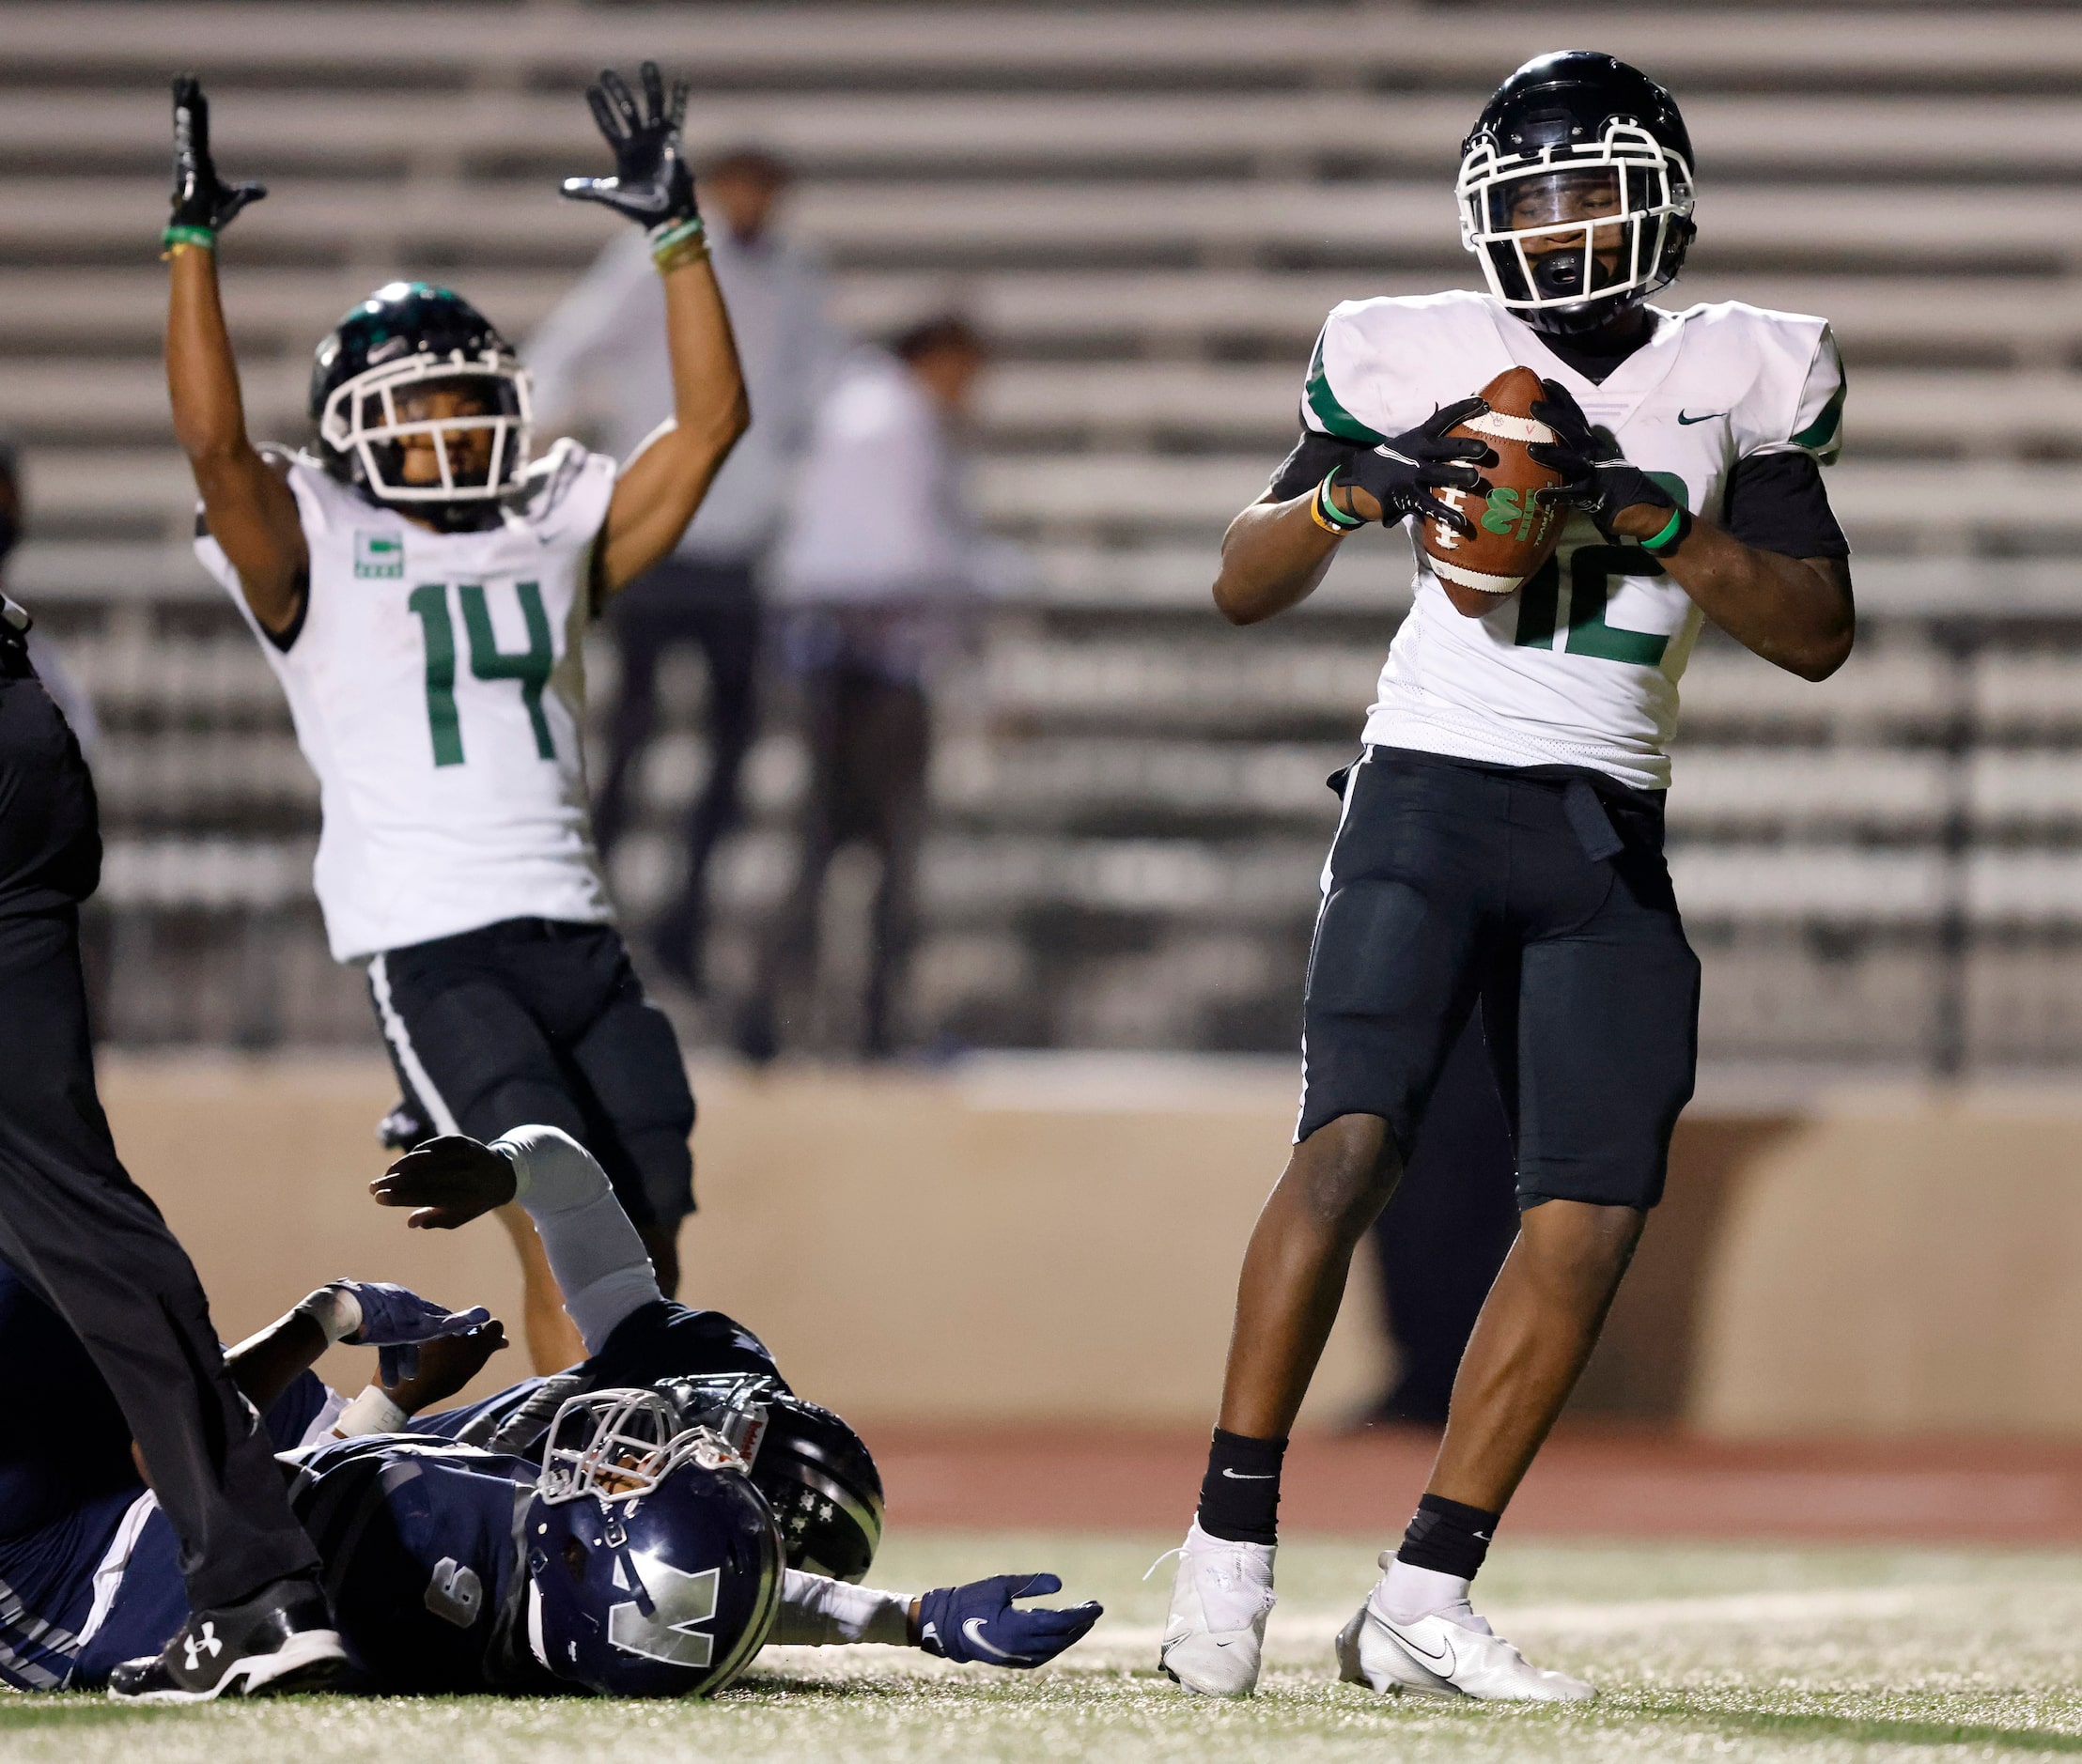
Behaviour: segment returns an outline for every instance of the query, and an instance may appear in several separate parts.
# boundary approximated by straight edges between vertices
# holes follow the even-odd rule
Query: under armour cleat
[[[111,1673],[108,1693],[112,1699],[152,1703],[198,1703],[227,1695],[272,1694],[327,1689],[344,1676],[348,1659],[320,1588],[313,1580],[277,1581],[242,1603],[193,1614],[160,1654],[121,1663]]]
[[[1220,1540],[1204,1533],[1195,1520],[1181,1549],[1159,1657],[1160,1669],[1189,1694],[1239,1698],[1252,1694],[1259,1674],[1266,1617],[1276,1602],[1272,1585],[1275,1546]]]
[[[1476,1629],[1437,1615],[1398,1622],[1378,1608],[1379,1586],[1335,1640],[1340,1679],[1363,1685],[1384,1694],[1412,1694],[1521,1702],[1568,1702],[1588,1700],[1597,1695],[1593,1686],[1563,1674],[1531,1666],[1514,1645],[1493,1633],[1479,1617]]]

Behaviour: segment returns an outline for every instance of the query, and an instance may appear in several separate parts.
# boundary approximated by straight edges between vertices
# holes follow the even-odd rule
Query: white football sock
[[[1474,1614],[1469,1603],[1470,1580],[1407,1564],[1396,1556],[1386,1560],[1386,1571],[1373,1597],[1377,1609],[1393,1621],[1406,1623],[1435,1616],[1479,1632],[1490,1633],[1487,1622]]]

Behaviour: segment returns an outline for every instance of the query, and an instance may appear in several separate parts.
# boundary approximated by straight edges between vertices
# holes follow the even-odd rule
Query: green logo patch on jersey
[[[401,580],[404,572],[404,554],[402,538],[396,534],[357,531],[354,539],[353,574],[358,579]]]

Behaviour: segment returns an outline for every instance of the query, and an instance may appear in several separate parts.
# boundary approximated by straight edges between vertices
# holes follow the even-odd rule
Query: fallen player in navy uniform
[[[846,1585],[864,1573],[880,1538],[881,1487],[866,1447],[838,1417],[793,1396],[759,1340],[727,1317],[664,1300],[636,1233],[595,1159],[556,1129],[526,1128],[489,1148],[457,1137],[412,1154],[377,1184],[390,1203],[423,1205],[422,1223],[453,1224],[516,1197],[536,1219],[591,1354],[556,1379],[529,1379],[483,1401],[412,1418],[468,1384],[504,1339],[483,1310],[453,1313],[396,1287],[341,1280],[319,1291],[227,1357],[241,1389],[264,1410],[278,1449],[303,1447],[292,1502],[325,1559],[328,1589],[365,1686],[376,1690],[591,1688],[623,1694],[686,1694],[721,1688],[717,1672],[672,1677],[646,1692],[618,1654],[550,1667],[513,1648],[527,1580],[496,1551],[555,1455],[558,1417],[641,1408],[658,1417],[651,1441],[702,1434],[711,1464],[746,1478],[775,1529],[784,1580],[772,1643],[907,1642],[949,1659],[1031,1667],[1051,1658],[1088,1631],[1100,1608],[1018,1610],[1013,1600],[1061,1589],[1052,1575],[1007,1575],[909,1599]],[[39,1369],[40,1409],[85,1415],[85,1443],[54,1431],[0,1448],[0,1681],[23,1689],[91,1688],[117,1669],[147,1680],[160,1663],[148,1657],[186,1617],[169,1530],[132,1466],[120,1421],[98,1416],[93,1372],[54,1317],[0,1283],[0,1354]],[[379,1382],[348,1402],[308,1369],[334,1339],[381,1347]],[[464,1637],[425,1628],[424,1613],[442,1609]],[[479,1610],[504,1615],[479,1633]]]

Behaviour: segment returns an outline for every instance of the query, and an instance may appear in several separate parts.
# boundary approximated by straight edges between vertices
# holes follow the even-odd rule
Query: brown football
[[[1497,377],[1479,393],[1491,409],[1449,431],[1453,438],[1472,436],[1488,443],[1498,461],[1480,470],[1492,487],[1489,493],[1446,489],[1433,492],[1441,502],[1463,512],[1474,524],[1477,536],[1471,540],[1435,518],[1418,523],[1418,538],[1449,598],[1465,616],[1484,617],[1546,563],[1556,547],[1566,519],[1566,511],[1538,502],[1535,492],[1559,484],[1562,475],[1530,457],[1528,443],[1552,441],[1553,431],[1531,417],[1531,405],[1546,395],[1538,374],[1520,365]]]

